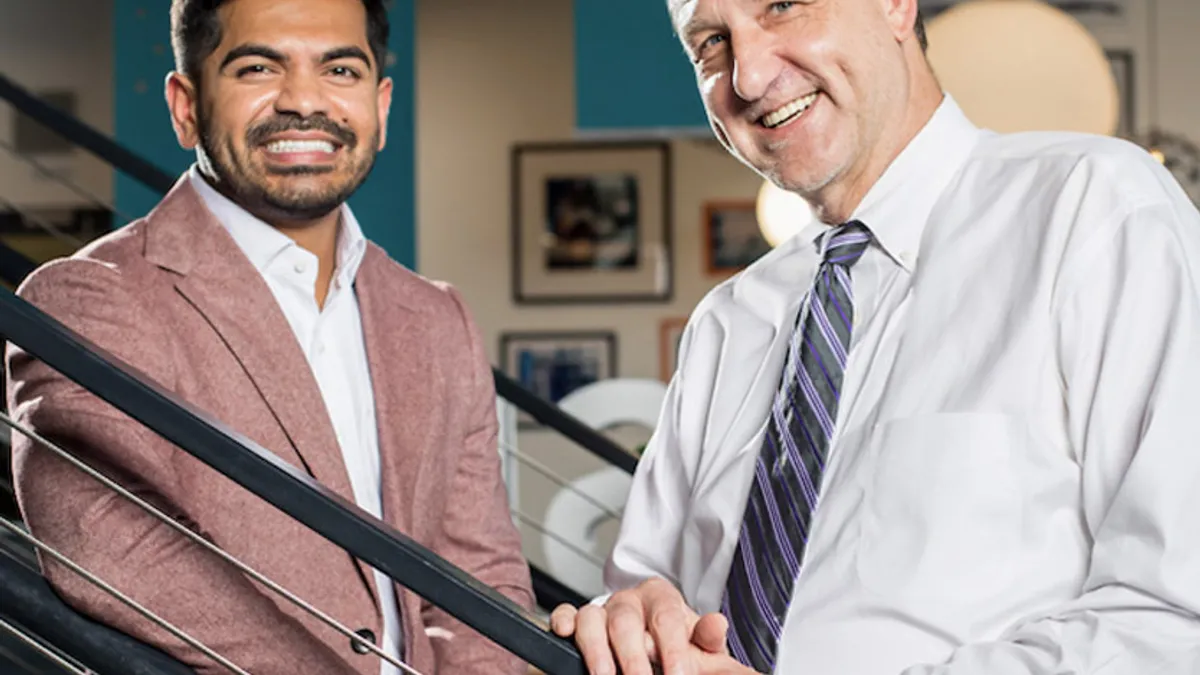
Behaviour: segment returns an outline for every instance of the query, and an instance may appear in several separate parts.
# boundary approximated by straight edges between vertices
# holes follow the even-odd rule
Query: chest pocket
[[[1014,565],[1026,515],[1017,463],[1029,435],[1020,418],[998,414],[948,413],[901,419],[885,423],[875,433],[870,449],[874,470],[867,483],[860,542],[855,558],[855,569],[863,585],[873,593],[915,607],[935,621],[952,617],[957,611],[1006,593],[1017,571]]]

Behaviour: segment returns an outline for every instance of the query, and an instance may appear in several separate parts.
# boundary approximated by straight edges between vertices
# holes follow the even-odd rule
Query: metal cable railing
[[[160,169],[136,154],[117,144],[102,133],[81,122],[71,115],[48,104],[32,94],[4,75],[0,74],[0,99],[7,101],[22,113],[37,120],[41,124],[88,151],[139,182],[161,193],[167,192],[175,182]]]
[[[66,605],[52,589],[37,569],[36,561],[23,561],[0,545],[0,617],[25,635],[61,656],[69,658],[101,675],[195,675],[190,669],[160,652],[124,634],[90,620]]]
[[[558,543],[574,553],[584,560],[599,568],[603,567],[604,561],[592,554],[580,548],[561,535],[550,531],[541,523],[530,517],[514,509],[511,513],[521,522],[530,527],[539,533],[549,537]]]
[[[85,242],[64,232],[56,226],[42,218],[29,213],[23,210],[23,208],[0,195],[0,207],[3,207],[22,217],[22,219],[30,223],[59,240],[67,244],[78,248],[84,246]]]
[[[21,629],[0,617],[0,633],[5,633],[15,638],[23,644],[36,652],[42,657],[49,660],[53,664],[58,666],[64,671],[73,675],[89,675],[88,671],[61,656],[55,651]]]
[[[140,615],[202,653],[206,656],[236,675],[250,675],[249,673],[176,626],[172,624],[148,609],[69,558],[25,531],[8,519],[0,518],[0,528],[4,528],[35,547],[41,554],[49,557],[72,572],[132,609]]]
[[[387,575],[546,673],[582,674],[583,662],[574,645],[549,633],[517,605],[331,491],[260,446],[240,438],[136,373],[16,296],[0,292],[0,332],[12,342],[206,464],[243,486],[358,558]],[[53,109],[0,75],[0,97],[154,190],[165,192],[175,182],[169,176],[72,117]],[[24,276],[33,265],[6,273]]]
[[[37,117],[48,127],[155,190],[165,193],[175,182],[168,175],[71,116],[57,112],[0,75],[0,99],[5,99],[26,114]],[[497,394],[544,425],[576,443],[595,456],[630,473],[634,471],[637,461],[635,457],[599,432],[564,412],[556,406],[527,390],[498,369],[492,368]],[[515,458],[524,465],[545,476],[549,468],[524,454],[516,454]],[[540,586],[544,585],[548,590],[565,588],[534,567],[534,582]],[[32,268],[32,264],[9,261],[24,268],[20,278],[8,281],[15,286]],[[587,501],[602,508],[609,517],[620,517],[586,495],[580,495]],[[12,266],[6,263],[4,250],[0,247],[0,274]],[[539,596],[562,598],[562,594],[557,592],[541,593],[539,588],[535,588]],[[582,596],[572,595],[566,599],[573,604],[583,604]],[[560,476],[553,476],[559,486],[572,487]],[[48,110],[53,113],[44,120],[40,116]],[[140,161],[129,162],[130,156]]]
[[[557,486],[572,492],[579,496],[585,501],[599,509],[605,515],[617,521],[622,515],[614,511],[593,496],[584,491],[543,463],[524,453],[511,444],[501,444],[501,451],[529,468],[542,475]]]
[[[0,332],[11,342],[183,450],[386,575],[541,670],[556,675],[584,673],[582,658],[573,644],[547,632],[519,606],[383,522],[375,518],[257,444],[234,434],[155,384],[144,381],[138,373],[12,293],[0,291]]]
[[[220,557],[286,600],[346,637],[353,643],[374,653],[381,658],[409,673],[416,672],[325,613],[196,533],[145,500],[132,493],[56,444],[14,420],[8,414],[0,413],[0,422],[14,431],[27,437],[102,484],[196,544]],[[19,535],[29,543],[42,550],[44,545],[26,535]],[[112,595],[106,584],[98,583],[96,585]],[[139,607],[139,611],[148,611]]]
[[[43,175],[94,206],[100,206],[125,222],[130,222],[135,219],[120,211],[112,204],[71,180],[58,171],[33,158],[20,153],[13,144],[0,139],[0,149],[17,161],[29,165]]]

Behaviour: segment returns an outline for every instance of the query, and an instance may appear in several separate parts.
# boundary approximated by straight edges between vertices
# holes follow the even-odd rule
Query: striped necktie
[[[792,336],[783,377],[771,409],[766,437],[755,467],[754,478],[722,604],[722,612],[729,620],[728,643],[733,657],[762,673],[772,672],[784,619],[801,563],[817,499],[828,446],[836,420],[839,394],[849,347],[854,315],[850,271],[872,240],[869,230],[861,222],[853,221],[835,228],[829,237],[824,256],[811,289],[801,306],[800,317]]]

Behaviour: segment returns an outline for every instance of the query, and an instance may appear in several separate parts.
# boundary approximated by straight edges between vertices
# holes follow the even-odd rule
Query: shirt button
[[[316,345],[316,350],[318,354],[324,354],[325,350],[325,343],[323,342],[318,342],[317,347]]]
[[[294,271],[298,274],[302,274],[306,271],[307,267],[304,262],[297,262],[294,266]]]

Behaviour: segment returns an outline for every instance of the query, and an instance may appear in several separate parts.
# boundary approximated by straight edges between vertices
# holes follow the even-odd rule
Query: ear
[[[904,42],[916,38],[914,28],[919,7],[918,0],[879,0],[883,6],[885,20],[897,42]]]
[[[377,150],[382,151],[386,145],[388,124],[394,84],[390,77],[383,77],[378,86],[377,95],[378,116],[380,123],[379,146]]]
[[[199,143],[198,109],[200,105],[198,88],[189,78],[179,72],[172,72],[167,77],[165,85],[165,95],[171,118],[178,142],[184,150],[193,150]]]

